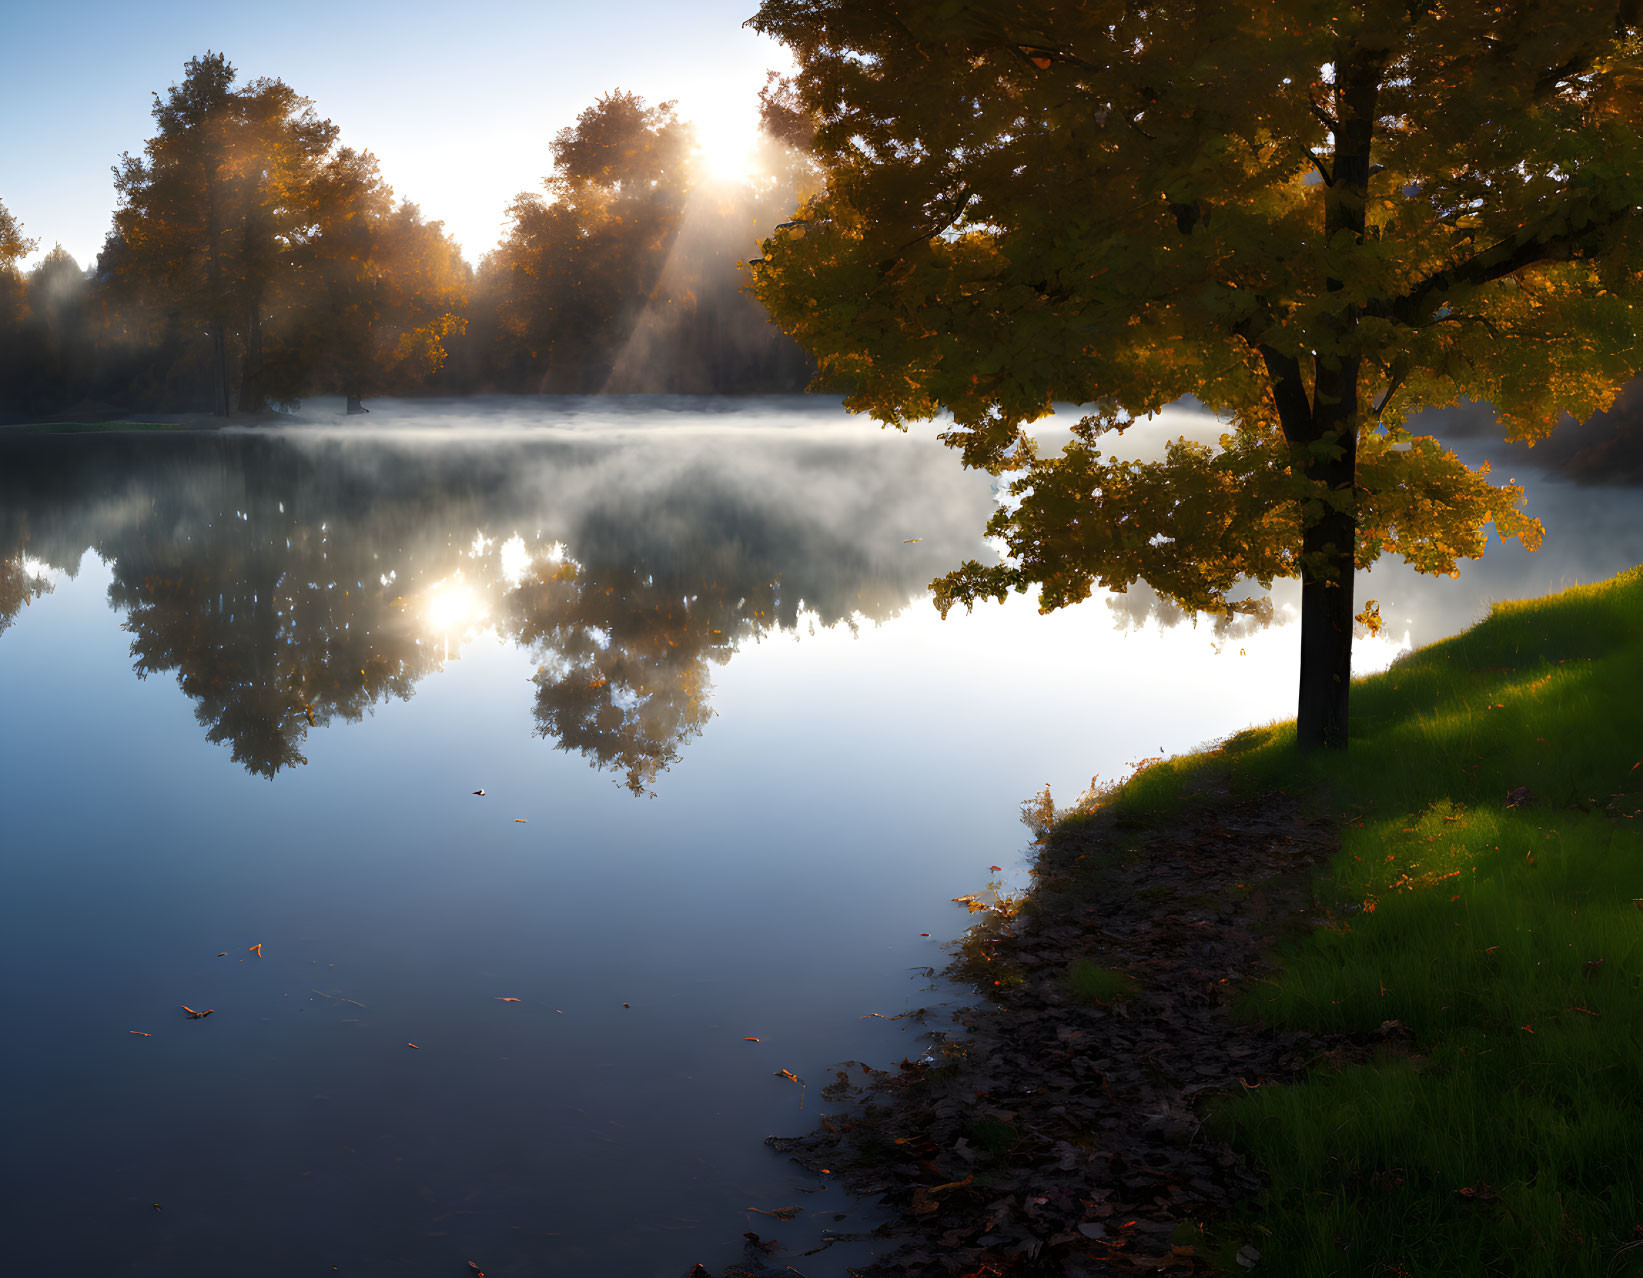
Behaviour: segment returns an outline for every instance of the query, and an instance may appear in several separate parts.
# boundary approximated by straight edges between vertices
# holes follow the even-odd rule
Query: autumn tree
[[[209,337],[213,412],[229,414],[229,347],[236,345],[240,368],[239,409],[256,411],[263,403],[262,334],[269,295],[287,262],[291,242],[306,216],[307,190],[337,136],[334,125],[315,116],[310,102],[279,80],[263,78],[236,89],[236,71],[222,54],[210,53],[187,62],[183,80],[153,101],[156,132],[140,156],[123,155],[114,172],[119,204],[102,265],[119,292],[153,303],[167,316],[200,329]]]
[[[513,203],[502,242],[483,267],[484,285],[496,314],[503,381],[575,392],[599,392],[659,277],[680,224],[690,185],[691,137],[669,101],[651,108],[636,94],[618,91],[603,96],[553,140],[554,172],[544,183],[547,196],[523,192]]]
[[[23,286],[17,263],[35,248],[37,242],[23,235],[23,226],[0,201],[0,334],[12,328],[19,319],[22,306]],[[11,396],[7,395],[0,402],[0,407]]]
[[[308,224],[293,237],[290,273],[284,278],[276,377],[286,398],[323,389],[343,392],[349,413],[360,412],[364,395],[417,386],[439,371],[448,356],[447,341],[465,328],[470,270],[440,222],[426,222],[415,204],[395,202],[372,154],[344,147],[328,159],[308,186]]]
[[[1487,399],[1509,437],[1535,439],[1566,412],[1586,419],[1637,369],[1638,207],[1643,195],[1643,56],[1636,3],[1533,0],[1512,6],[1282,0],[1260,5],[972,0],[767,0],[751,25],[786,42],[799,63],[791,92],[810,117],[828,191],[766,244],[758,292],[777,317],[851,393],[848,405],[892,424],[950,413],[943,438],[970,464],[1013,475],[1012,499],[990,525],[1010,554],[1001,566],[967,565],[934,583],[940,607],[1037,586],[1044,611],[1143,580],[1183,607],[1223,614],[1252,608],[1238,584],[1299,576],[1302,596],[1298,736],[1303,749],[1346,745],[1355,572],[1388,551],[1431,573],[1483,552],[1486,525],[1535,545],[1540,527],[1518,510],[1522,496],[1406,426],[1417,409]],[[1189,394],[1229,421],[1218,449],[1179,441],[1156,463],[1104,457],[1102,436]],[[1024,428],[1055,401],[1096,405],[1059,454],[1042,455]]]
[[[20,260],[33,250],[37,242],[23,235],[22,225],[0,201],[0,271],[13,271]]]

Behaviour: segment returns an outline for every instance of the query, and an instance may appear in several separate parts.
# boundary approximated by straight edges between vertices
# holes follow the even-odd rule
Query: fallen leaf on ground
[[[212,1014],[215,1009],[207,1009],[203,1011],[197,1011],[185,1005],[180,1005],[182,1009],[188,1014],[190,1018],[197,1019],[203,1018]]]
[[[1244,1268],[1252,1268],[1261,1259],[1261,1253],[1253,1247],[1246,1245],[1235,1254],[1235,1261]]]

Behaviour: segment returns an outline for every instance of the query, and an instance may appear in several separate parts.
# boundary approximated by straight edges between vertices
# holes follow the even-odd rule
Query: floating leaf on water
[[[483,788],[476,790],[472,792],[473,795],[482,797],[485,796],[486,792]]]
[[[785,1078],[802,1085],[802,1081],[797,1075],[787,1069],[782,1069],[775,1072],[773,1076]]]
[[[751,1206],[745,1210],[768,1216],[780,1221],[789,1221],[799,1217],[802,1208],[796,1206],[783,1207],[771,1210],[758,1209]]]
[[[743,1041],[756,1043],[761,1042],[761,1039],[757,1037],[745,1037]]]
[[[1003,867],[996,865],[989,866],[989,871],[996,873],[1001,871]]]
[[[185,1005],[179,1005],[191,1019],[200,1019],[208,1016],[212,1014],[215,1009],[208,1009],[201,1011],[197,1011]]]
[[[923,538],[921,537],[910,538],[904,539],[904,544],[914,544],[922,542]]]
[[[219,952],[218,957],[223,957],[227,956],[227,952]]]
[[[517,997],[505,996],[494,996],[494,1001],[501,1001],[511,1003],[517,1003],[521,1002],[521,999]]]
[[[134,1030],[128,1030],[128,1034],[146,1037],[152,1037],[150,1033],[132,1029]]]
[[[256,954],[259,958],[262,957],[262,943],[258,943],[248,948],[248,952]]]
[[[420,1050],[420,1045],[413,1042],[407,1042],[407,1046],[413,1049]]]
[[[525,819],[514,819],[514,823],[521,824],[525,824],[529,822]]]
[[[477,1278],[484,1278],[484,1272],[475,1263],[470,1260],[467,1263],[472,1273]]]

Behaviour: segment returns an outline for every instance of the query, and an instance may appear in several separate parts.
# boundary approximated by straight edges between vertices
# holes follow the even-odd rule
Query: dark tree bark
[[[213,320],[208,328],[211,346],[212,412],[216,416],[225,418],[229,416],[229,400],[225,324],[220,320]]]
[[[244,358],[241,375],[238,409],[242,412],[258,413],[265,407],[265,396],[263,391],[261,306],[259,300],[248,308]]]
[[[1314,358],[1313,402],[1304,426],[1292,407],[1298,430],[1283,422],[1292,450],[1292,465],[1316,485],[1322,509],[1303,519],[1300,672],[1297,712],[1297,745],[1304,751],[1347,748],[1348,738],[1357,525],[1356,464],[1360,419],[1359,385],[1361,365],[1356,331],[1363,308],[1357,303],[1343,305],[1334,316],[1334,341]],[[1336,68],[1334,159],[1325,180],[1325,239],[1330,241],[1343,230],[1363,243],[1374,124],[1385,54],[1356,48]],[[1343,282],[1329,278],[1325,290],[1339,293]]]

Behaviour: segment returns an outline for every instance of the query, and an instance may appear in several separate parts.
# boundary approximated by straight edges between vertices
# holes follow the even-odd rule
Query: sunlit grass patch
[[[1324,802],[1341,821],[1342,848],[1319,885],[1324,922],[1281,948],[1282,976],[1247,996],[1249,1015],[1322,1032],[1372,1033],[1391,1020],[1415,1032],[1410,1051],[1344,1070],[1319,1071],[1297,1086],[1261,1088],[1224,1106],[1216,1119],[1272,1178],[1271,1197],[1239,1224],[1266,1236],[1264,1269],[1292,1274],[1643,1274],[1643,1168],[1643,776],[1643,569],[1542,600],[1500,605],[1472,631],[1416,652],[1354,687],[1354,745],[1344,757],[1298,756],[1287,724],[1247,731],[1207,753],[1152,767],[1108,797],[1113,808],[1146,816],[1185,802],[1190,781],[1211,769],[1236,794],[1280,788]]]

